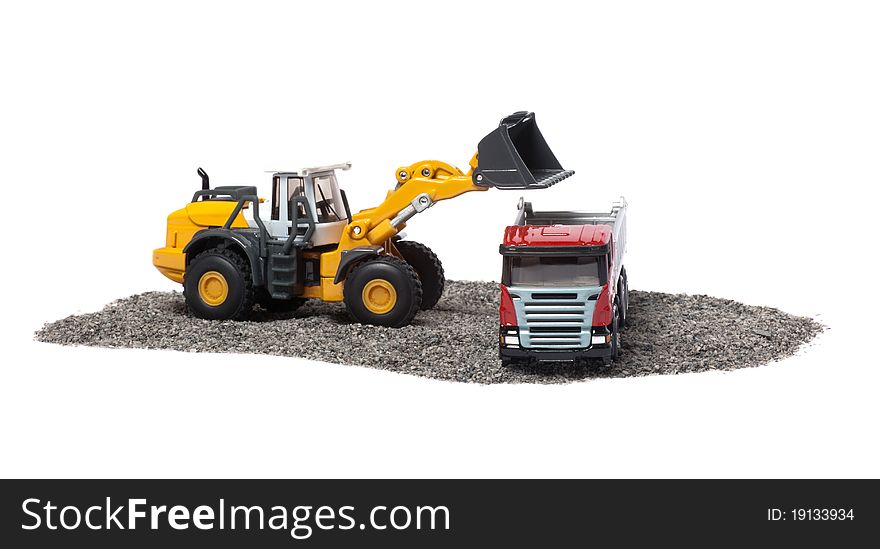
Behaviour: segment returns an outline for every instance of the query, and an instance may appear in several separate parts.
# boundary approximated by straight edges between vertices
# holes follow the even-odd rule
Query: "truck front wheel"
[[[244,320],[251,314],[254,301],[254,294],[251,277],[251,269],[247,261],[238,254],[225,247],[221,246],[200,253],[191,262],[184,275],[184,298],[190,312],[196,317],[211,320]]]
[[[504,368],[511,368],[528,366],[531,362],[527,359],[525,359],[510,357],[501,357],[501,366]]]
[[[620,302],[620,319],[619,323],[621,329],[627,327],[628,315],[629,296],[628,293],[628,281],[625,268],[622,268],[619,282],[620,292],[619,290]]]
[[[352,318],[359,323],[391,327],[401,327],[409,324],[419,310],[422,299],[422,287],[418,276],[412,267],[405,261],[396,257],[385,255],[380,255],[365,260],[356,266],[346,278],[344,289],[344,302]]]
[[[611,344],[610,342],[611,351],[610,355],[602,358],[603,364],[607,366],[612,364],[616,360],[618,359],[620,351],[620,310],[618,306],[614,307],[611,331]]]

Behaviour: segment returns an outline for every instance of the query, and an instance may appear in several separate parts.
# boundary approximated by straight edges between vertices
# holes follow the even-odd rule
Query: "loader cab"
[[[293,219],[298,220],[297,232],[304,233],[309,218],[315,223],[315,229],[311,239],[311,246],[321,246],[338,243],[345,227],[350,221],[351,216],[344,193],[339,187],[335,173],[337,169],[346,170],[350,168],[350,163],[305,169],[300,172],[277,172],[273,175],[271,219],[266,222],[267,229],[274,238],[286,239],[292,230]]]

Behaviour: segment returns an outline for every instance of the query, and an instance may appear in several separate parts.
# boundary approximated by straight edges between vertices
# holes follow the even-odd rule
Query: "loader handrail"
[[[250,201],[253,205],[254,219],[259,229],[260,253],[262,258],[266,256],[266,243],[268,239],[268,232],[259,214],[259,208],[260,200],[258,196],[254,195],[246,195],[241,197],[223,227],[226,230],[230,230],[233,222],[242,210],[245,203]]]
[[[291,221],[291,231],[281,251],[286,255],[289,254],[291,249],[294,245],[295,241],[298,236],[298,227],[300,220],[299,215],[299,211],[296,205],[301,203],[306,214],[305,219],[307,226],[306,231],[302,238],[302,242],[308,242],[311,238],[315,230],[315,222],[309,214],[309,207],[306,198],[302,196],[291,197],[289,205],[289,209]]]
[[[228,191],[219,191],[212,189],[203,189],[195,192],[192,198],[191,202],[197,202],[201,198],[211,198],[221,196],[229,196],[231,201],[232,197],[232,193]]]

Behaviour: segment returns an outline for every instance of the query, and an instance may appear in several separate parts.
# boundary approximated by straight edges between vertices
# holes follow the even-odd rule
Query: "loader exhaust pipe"
[[[197,173],[200,177],[202,182],[202,190],[210,190],[209,181],[209,177],[207,173],[199,166]]]
[[[574,171],[564,170],[546,142],[535,121],[534,112],[519,111],[501,120],[498,128],[483,138],[478,145],[477,166],[473,172],[473,181],[475,185],[483,187],[494,187],[500,189],[542,189],[553,185],[574,174]]]

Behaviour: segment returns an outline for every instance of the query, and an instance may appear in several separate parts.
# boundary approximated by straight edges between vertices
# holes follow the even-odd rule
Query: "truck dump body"
[[[625,246],[625,200],[607,212],[554,211],[535,212],[529,203],[521,203],[514,225],[506,228],[500,250],[503,256],[501,329],[500,350],[502,358],[526,358],[534,360],[576,360],[581,358],[609,356],[615,352],[611,341],[614,311],[625,307],[625,283],[621,283],[623,253]]]
[[[603,224],[591,225],[539,225],[531,224],[529,225],[507,227],[505,233],[504,246],[513,247],[523,246],[538,247],[573,246],[598,248],[607,247],[610,240],[612,226]],[[527,253],[526,249],[520,251]]]

